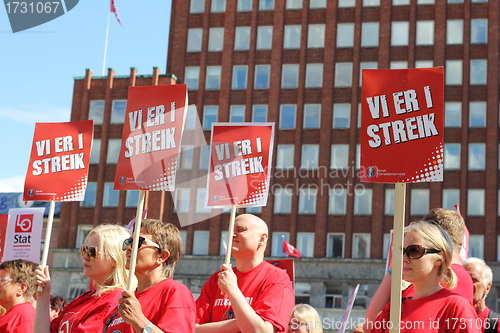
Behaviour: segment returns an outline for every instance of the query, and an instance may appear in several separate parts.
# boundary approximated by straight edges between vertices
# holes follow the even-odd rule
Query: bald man
[[[483,324],[483,332],[498,332],[498,322],[499,314],[492,311],[486,306],[485,301],[491,287],[493,277],[492,272],[489,266],[487,266],[484,260],[478,258],[470,257],[463,262],[463,266],[470,275],[473,282],[473,305],[479,318]]]
[[[283,270],[263,261],[268,238],[268,229],[266,224],[262,219],[250,214],[244,214],[238,216],[235,220],[232,249],[232,255],[236,261],[236,267],[232,268],[222,264],[221,271],[214,274],[205,284],[199,297],[196,302],[197,311],[196,322],[196,333],[211,332],[265,332],[269,333],[278,332],[286,332],[291,313],[295,304],[295,298],[289,277]]]

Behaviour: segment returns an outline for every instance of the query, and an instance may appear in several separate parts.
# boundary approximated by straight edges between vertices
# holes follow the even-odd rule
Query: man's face
[[[484,285],[483,274],[483,265],[476,263],[470,263],[464,267],[467,271],[471,277],[473,282],[474,290],[473,300],[475,304],[486,296],[489,291]]]
[[[238,217],[235,221],[233,238],[232,251],[236,254],[237,253],[252,252],[257,252],[262,235],[261,230],[255,222],[248,218]]]

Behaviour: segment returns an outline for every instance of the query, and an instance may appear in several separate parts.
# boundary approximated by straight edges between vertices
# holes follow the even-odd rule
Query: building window
[[[325,36],[325,24],[310,24],[308,27],[308,38],[307,47],[310,48],[324,48]]]
[[[186,252],[186,247],[187,231],[185,230],[180,230],[180,234],[182,243],[182,254],[185,254]],[[199,297],[199,294],[198,295]]]
[[[459,170],[460,168],[460,143],[450,143],[446,144],[445,142],[444,147],[444,169],[447,170]]]
[[[333,128],[349,128],[350,126],[350,104],[346,103],[342,103],[338,104],[334,104],[333,124]]]
[[[212,13],[225,12],[226,4],[226,0],[212,0],[211,11]]]
[[[487,82],[487,60],[483,59],[475,59],[470,61],[471,66],[470,67],[470,84],[473,85],[485,85]]]
[[[238,0],[237,9],[237,11],[251,11],[252,9],[252,0]]]
[[[351,7],[355,7],[356,3],[356,0],[338,0],[338,7],[340,8]]]
[[[445,102],[445,127],[461,127],[461,112],[462,106],[461,102]]]
[[[96,193],[97,183],[93,182],[87,182],[87,184],[85,192],[84,200],[80,202],[80,207],[94,207],[95,205]]]
[[[200,52],[201,50],[202,39],[203,29],[201,28],[191,28],[193,29],[188,29],[187,52]]]
[[[298,88],[298,79],[299,65],[297,64],[283,64],[282,81],[282,86],[280,86],[284,89],[294,89]]]
[[[266,50],[271,49],[272,45],[272,41],[273,27],[271,26],[259,26],[257,30],[257,50]]]
[[[196,211],[198,213],[210,213],[211,210],[209,208],[205,208],[206,194],[206,188],[198,188],[197,191]]]
[[[259,0],[259,10],[274,10],[274,0]]]
[[[222,231],[221,234],[220,251],[220,255],[223,256],[225,255],[227,251],[228,237],[228,231]]]
[[[254,105],[253,108],[252,121],[255,122],[266,122],[267,120],[267,105]]]
[[[209,31],[209,38],[208,51],[222,51],[223,47],[224,33],[224,28],[210,28]]]
[[[199,72],[199,66],[195,66],[197,67],[186,67],[185,74],[185,82],[187,86],[188,90],[198,90]]]
[[[334,258],[343,258],[344,256],[344,234],[342,233],[328,233],[327,238],[327,257]]]
[[[395,6],[409,5],[410,4],[410,0],[392,0],[392,5]]]
[[[334,186],[336,187],[330,189],[329,194],[329,215],[345,215],[346,213],[346,190],[343,188],[337,188],[337,186]]]
[[[114,187],[114,183],[108,182],[106,182],[104,186],[103,203],[103,207],[117,207],[118,205],[119,194],[119,190],[115,190]]]
[[[408,67],[408,62],[406,61],[391,61],[390,64],[390,69],[407,69]]]
[[[199,169],[202,170],[208,170],[210,161],[210,146],[202,146],[200,149],[200,162]]]
[[[247,64],[242,66],[233,66],[233,82],[232,89],[246,89],[247,75],[248,68]]]
[[[455,20],[447,20],[446,35],[446,43],[449,45],[456,45],[463,44],[463,20],[459,19]]]
[[[290,214],[291,212],[291,204],[292,190],[287,188],[277,188],[275,192],[274,200],[275,198],[274,207],[274,213],[277,214]]]
[[[299,214],[306,215],[311,215],[316,214],[316,204],[317,192],[318,192],[316,188],[309,188],[307,189],[300,189],[299,202]]]
[[[488,20],[486,19],[471,19],[471,44],[483,44],[487,43],[488,29]]]
[[[111,117],[110,123],[113,124],[124,124],[125,117],[126,111],[127,100],[113,100],[112,104]]]
[[[352,258],[359,258],[361,259],[366,258],[370,258],[370,234],[360,233],[354,233],[353,235],[353,239]]]
[[[294,164],[294,145],[279,144],[277,148],[277,156],[276,169],[289,169],[293,168]]]
[[[324,64],[321,63],[317,64],[307,64],[306,67],[306,78],[305,87],[308,88],[321,88],[322,86],[323,72],[323,65]]]
[[[181,146],[179,152],[178,161],[178,165],[180,169],[192,169],[193,155],[193,146]]]
[[[254,206],[252,207],[246,207],[246,213],[251,214],[261,214],[262,212],[262,206]]]
[[[256,65],[255,68],[255,89],[268,89],[269,87],[270,69],[270,65]]]
[[[137,207],[139,199],[139,192],[141,191],[135,190],[127,190],[126,193],[126,207],[129,208],[133,208]]]
[[[77,235],[76,248],[79,248],[84,244],[85,240],[93,229],[95,227],[92,225],[78,225],[77,231]]]
[[[430,194],[429,189],[412,189],[411,192],[411,206],[410,210],[412,216],[424,216],[427,212],[429,209],[429,196]]]
[[[448,85],[461,85],[462,83],[462,60],[446,60],[445,71],[445,84]]]
[[[355,193],[354,200],[354,214],[357,215],[371,215],[372,209],[372,189],[369,189],[363,188],[361,189],[356,189],[354,195]]]
[[[89,159],[89,164],[98,164],[99,162],[101,146],[101,139],[94,139],[93,142],[91,151]]]
[[[363,0],[363,7],[380,6],[380,0]]]
[[[197,122],[199,123],[198,115],[196,105],[192,104],[190,105],[188,105],[187,112],[185,128],[186,130],[190,129],[194,129]]]
[[[108,139],[107,158],[106,163],[109,164],[117,164],[120,153],[121,145],[121,139],[110,139],[109,141]]]
[[[191,0],[190,7],[190,12],[191,14],[202,13],[204,12],[205,0]]]
[[[335,68],[335,88],[351,87],[352,85],[352,63],[350,62],[343,62],[345,63],[339,62],[341,63],[336,63]]]
[[[435,4],[435,0],[417,0],[417,5],[428,5],[426,4],[430,5]]]
[[[483,143],[472,143],[470,144],[469,145],[469,170],[484,170],[485,168],[485,144]]]
[[[357,128],[360,129],[361,127],[361,112],[362,110],[361,103],[358,103],[358,107],[357,120]]]
[[[321,105],[322,104],[305,104],[304,107],[304,129],[313,129],[320,128]]]
[[[364,22],[363,24],[362,22],[361,42],[361,46],[364,47],[377,47],[379,42],[379,22]]]
[[[302,169],[310,170],[314,170],[318,168],[319,149],[319,145],[315,144],[304,144],[306,145],[302,145],[301,166]]]
[[[434,21],[417,21],[416,30],[416,45],[433,45],[434,43]]]
[[[407,21],[393,21],[391,25],[391,46],[406,46],[408,45],[409,35],[409,22]]]
[[[315,234],[313,233],[299,232],[297,234],[297,248],[301,254],[302,253],[305,257],[314,257],[314,238]]]
[[[243,105],[232,105],[230,109],[230,122],[244,122],[245,120],[245,106]]]
[[[89,120],[93,120],[94,125],[102,125],[103,121],[104,107],[104,100],[92,100],[90,101],[89,110],[89,114],[88,118]]]
[[[354,23],[339,23],[337,26],[337,46],[338,48],[349,47],[353,47],[354,41]],[[366,35],[370,32],[366,31]]]
[[[281,105],[280,110],[280,129],[295,129],[296,111],[296,105]]]
[[[360,68],[359,85],[361,88],[362,84],[362,74],[364,69],[377,69],[378,67],[378,63],[376,62],[361,62],[360,64]]]
[[[454,205],[459,205],[460,198],[459,193],[460,195],[460,190],[458,189],[443,189],[443,197],[442,208],[447,209],[453,210],[455,209]]]
[[[360,158],[361,146],[362,145],[358,144],[356,146],[356,159],[355,164],[356,162],[355,166],[356,164],[356,170],[359,170],[360,168]]]
[[[206,87],[204,87],[208,90],[216,90],[220,89],[221,68],[221,66],[207,66]]]
[[[303,0],[286,0],[286,9],[302,9],[303,4]]]
[[[287,257],[288,255],[283,252],[283,240],[289,242],[289,233],[287,232],[273,232],[272,235],[272,254],[270,254],[274,257]]]
[[[301,33],[301,26],[299,25],[287,25],[285,26],[284,39],[284,49],[299,49],[300,47]]]
[[[469,217],[470,216],[484,216],[485,198],[485,193],[484,189],[468,189],[467,212]]]
[[[250,27],[236,27],[235,32],[235,50],[239,51],[244,50],[249,50],[250,36]]]
[[[326,8],[327,0],[310,0],[310,9],[321,8]]]
[[[415,68],[428,68],[433,67],[433,60],[419,60],[415,61]]]
[[[470,235],[469,238],[469,256],[481,259],[484,259],[484,235]]]
[[[342,283],[325,283],[326,290],[325,295],[325,303],[324,307],[327,308],[333,308],[340,309],[342,306],[342,298],[343,290]]]
[[[387,260],[389,251],[391,240],[391,234],[389,233],[384,233],[383,238],[383,249],[382,258]]]
[[[204,109],[203,130],[211,130],[211,126],[212,122],[217,122],[218,114],[218,106],[205,106]]]
[[[384,214],[388,216],[393,216],[394,214],[395,194],[395,189],[393,188],[388,188],[386,189],[385,190],[385,195],[384,210]]]
[[[189,211],[190,189],[186,188],[176,188],[175,195],[175,209],[176,213],[188,213]]]
[[[194,230],[193,249],[193,255],[208,255],[209,235],[209,231],[200,231],[196,230],[195,232]]]
[[[330,168],[333,169],[348,169],[349,144],[332,144],[331,149],[331,157]]]
[[[472,127],[486,127],[486,102],[470,102],[469,112],[470,120],[469,126]]]

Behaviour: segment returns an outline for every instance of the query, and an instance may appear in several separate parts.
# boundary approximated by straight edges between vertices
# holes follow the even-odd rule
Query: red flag
[[[123,26],[120,20],[119,16],[117,12],[116,6],[114,0],[111,0],[110,8],[110,12],[114,12],[118,22],[119,22],[119,23],[123,28]]]
[[[291,256],[299,258],[299,257],[303,257],[303,254],[298,251],[295,247],[291,245],[284,239],[283,240],[283,252]]]

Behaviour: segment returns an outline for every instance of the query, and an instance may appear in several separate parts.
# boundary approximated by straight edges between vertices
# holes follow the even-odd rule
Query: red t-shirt
[[[451,333],[457,332],[468,333],[478,333],[482,332],[480,323],[477,318],[475,310],[471,304],[462,297],[443,287],[441,290],[429,296],[414,300],[409,298],[404,300],[401,304],[401,313],[400,332]],[[390,325],[387,324],[390,314],[390,302],[384,308],[371,327],[373,327],[372,333],[376,333],[389,332]]]
[[[245,273],[239,272],[234,266],[233,270],[237,277],[237,285],[249,304],[260,317],[265,321],[269,322],[280,332],[285,332],[287,329],[291,313],[295,304],[295,298],[290,279],[283,270],[263,261],[260,265]],[[221,291],[217,284],[219,271],[210,277],[203,287],[201,294],[196,301],[197,314],[196,317],[196,323],[201,324],[226,320],[234,318],[234,313],[227,295],[222,296]]]
[[[493,325],[493,323],[491,322],[487,322],[487,319],[489,314],[491,310],[487,307],[485,307],[485,308],[481,313],[477,315],[483,326],[483,330],[481,331],[485,332],[484,331],[489,325]],[[500,332],[500,325],[498,325],[497,328],[497,332]]]
[[[35,313],[35,309],[30,303],[27,302],[16,305],[4,315],[0,317],[0,332],[9,333],[28,333],[33,332]]]
[[[123,291],[118,288],[115,290],[105,293],[100,296],[95,296],[95,291],[87,292],[75,299],[66,306],[60,315],[51,322],[51,333],[71,333],[75,332],[82,333],[99,333],[103,331],[107,319],[116,311]]]
[[[181,333],[195,332],[195,320],[196,312],[194,300],[192,295],[188,288],[181,283],[170,279],[166,279],[141,292],[135,292],[135,296],[139,300],[144,316],[164,332]],[[106,332],[112,333],[117,331],[123,333],[127,332],[135,333],[134,329],[123,321],[118,313],[108,328]]]

